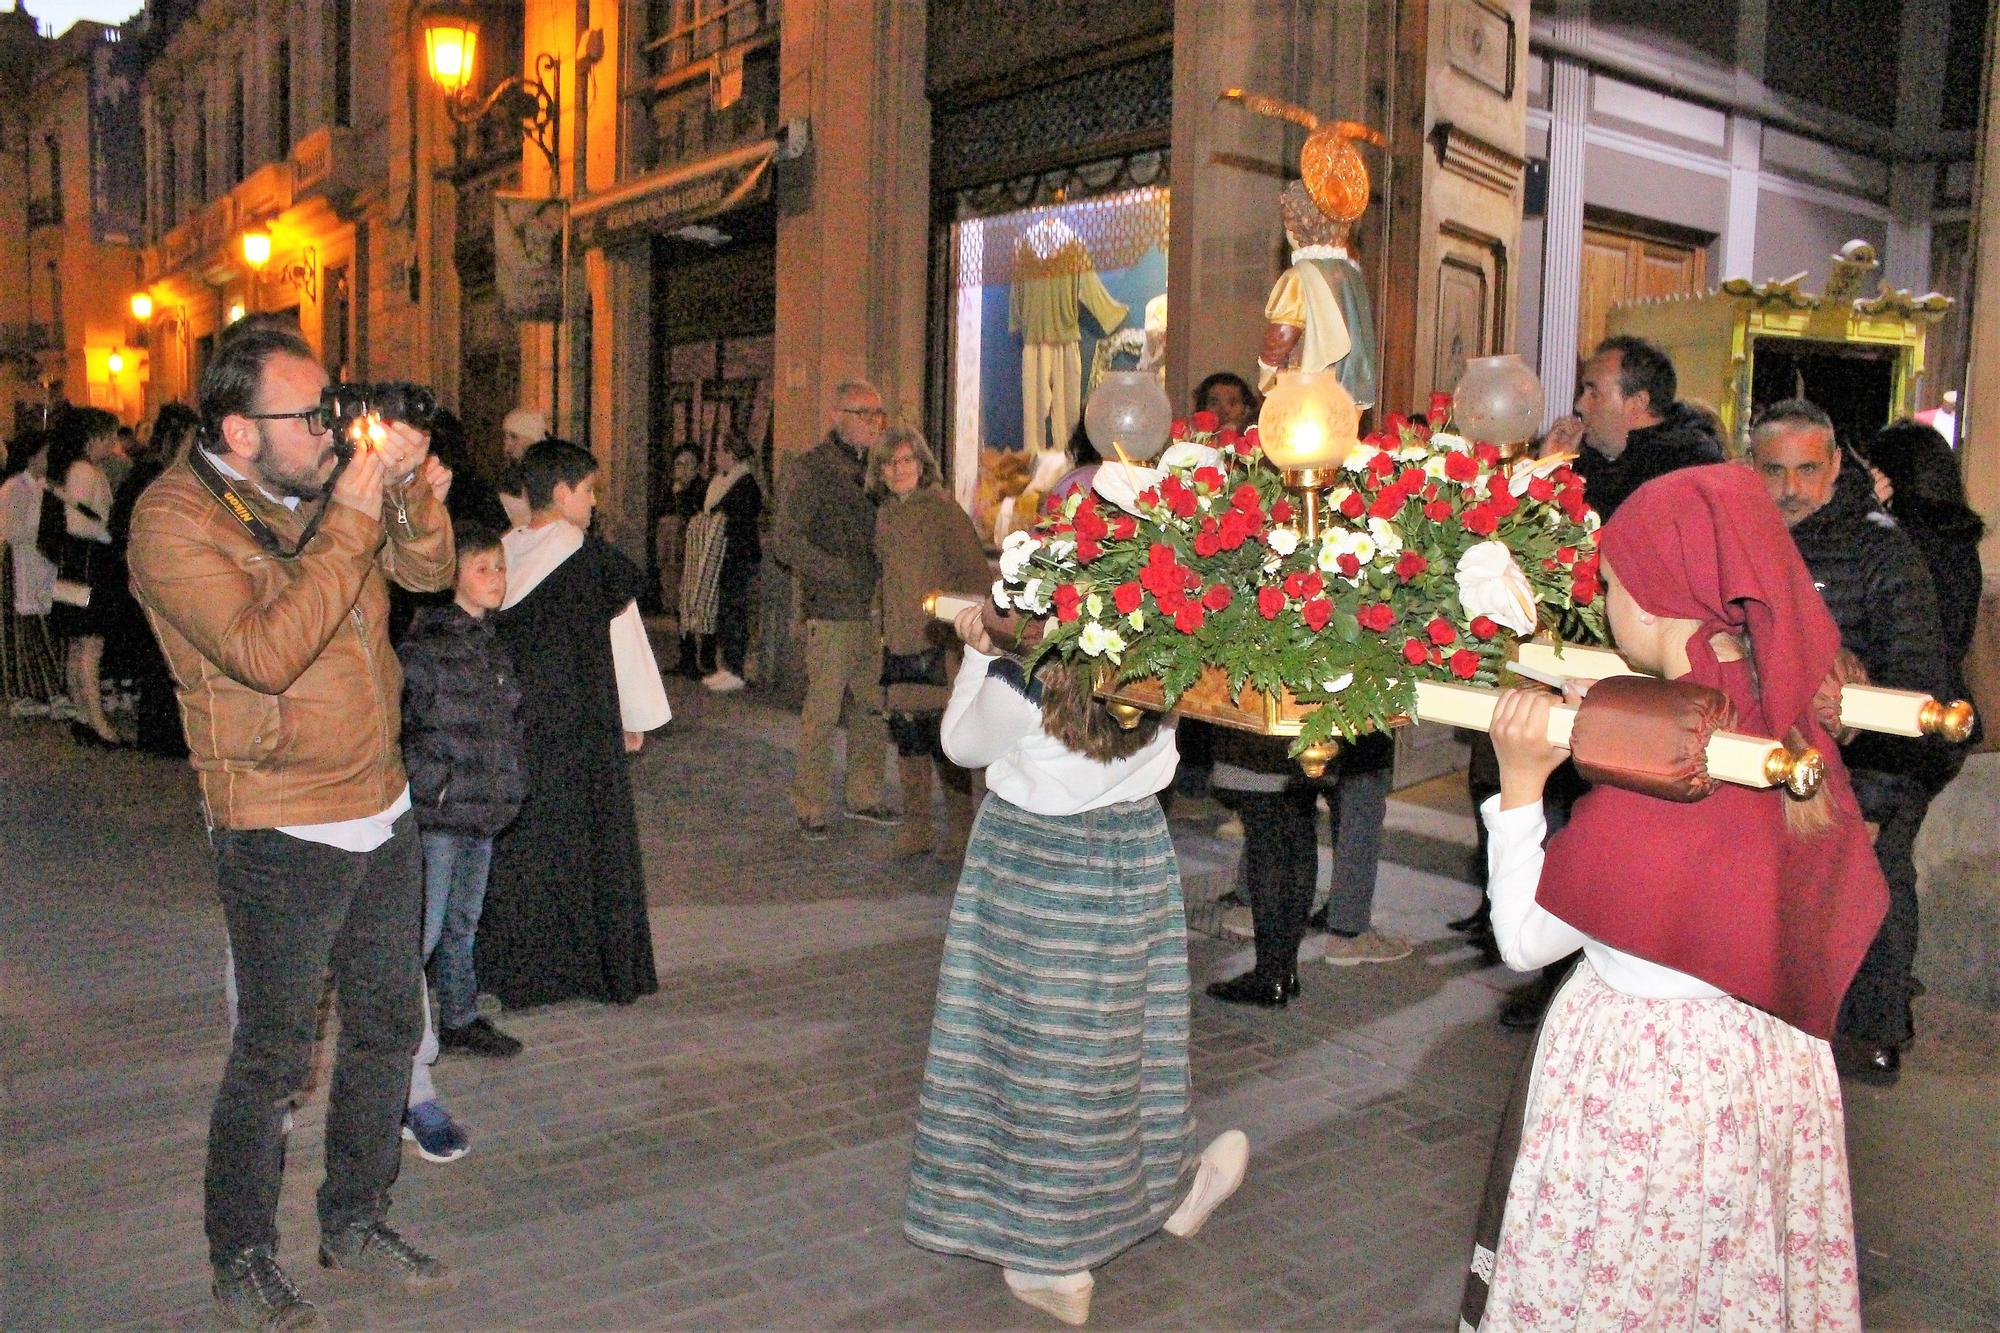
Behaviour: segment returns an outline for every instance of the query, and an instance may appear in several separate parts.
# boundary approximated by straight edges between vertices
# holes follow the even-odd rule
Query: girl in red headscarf
[[[1545,741],[1550,694],[1519,690],[1502,699],[1492,726],[1503,786],[1480,810],[1490,832],[1489,889],[1495,938],[1510,967],[1532,969],[1580,948],[1585,957],[1552,1005],[1501,1134],[1462,1312],[1466,1328],[1859,1328],[1859,1300],[1840,1092],[1828,1042],[1841,1000],[1882,915],[1887,897],[1849,783],[1814,700],[1831,671],[1839,637],[1774,506],[1748,468],[1722,465],[1681,470],[1640,487],[1598,535],[1613,637],[1634,666],[1723,691],[1737,713],[1732,729],[1814,746],[1827,763],[1821,793],[1800,803],[1778,790],[1724,786],[1692,805],[1600,785],[1579,801],[1571,822],[1543,851],[1542,785],[1566,754]]]

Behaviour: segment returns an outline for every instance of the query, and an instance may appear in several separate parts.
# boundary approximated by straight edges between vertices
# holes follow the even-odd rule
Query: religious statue
[[[1350,121],[1324,121],[1302,108],[1232,88],[1221,95],[1257,113],[1301,125],[1311,131],[1301,151],[1302,179],[1287,186],[1279,200],[1292,263],[1275,284],[1266,307],[1266,328],[1259,354],[1259,389],[1268,391],[1281,369],[1333,370],[1361,409],[1372,407],[1377,395],[1378,358],[1373,312],[1365,278],[1346,249],[1352,226],[1365,212],[1370,196],[1370,180],[1354,140],[1387,145],[1380,132]]]

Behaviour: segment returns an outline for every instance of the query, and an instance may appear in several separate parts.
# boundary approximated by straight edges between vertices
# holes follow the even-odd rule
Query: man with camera
[[[131,582],[172,666],[215,854],[239,1000],[238,1021],[209,1127],[204,1217],[220,1311],[243,1327],[316,1327],[317,1314],[278,1265],[275,1212],[281,1186],[284,1122],[306,1077],[320,993],[330,970],[339,1000],[340,1032],[326,1123],[326,1178],[318,1193],[321,1266],[376,1278],[410,1292],[443,1290],[454,1275],[384,1222],[398,1166],[406,1090],[419,1033],[421,858],[399,746],[401,672],[387,636],[388,578],[416,592],[452,586],[453,537],[441,501],[451,474],[427,454],[428,434],[394,415],[420,413],[331,388],[310,347],[290,328],[253,324],[228,330],[201,379],[198,445],[148,489],[132,515]]]

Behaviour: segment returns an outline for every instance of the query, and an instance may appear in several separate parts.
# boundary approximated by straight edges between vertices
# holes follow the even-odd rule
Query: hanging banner
[[[626,234],[666,232],[730,210],[761,197],[769,189],[767,171],[779,144],[775,138],[758,142],[691,165],[654,173],[582,200],[576,205],[574,243],[579,250],[598,247]]]
[[[495,273],[496,287],[503,310],[513,318],[552,321],[562,318],[562,279],[563,239],[567,206],[564,200],[496,191],[493,196]]]

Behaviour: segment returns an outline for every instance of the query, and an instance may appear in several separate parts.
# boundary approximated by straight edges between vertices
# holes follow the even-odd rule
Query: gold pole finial
[[[1970,737],[1976,718],[1973,706],[1967,700],[1958,700],[1948,704],[1932,699],[1921,705],[1918,716],[1918,725],[1923,734],[1940,736],[1951,743],[1961,743]]]
[[[1773,785],[1783,785],[1796,799],[1807,799],[1817,792],[1825,776],[1825,763],[1817,750],[1809,747],[1793,752],[1782,746],[1774,746],[1765,761],[1765,777]]]

